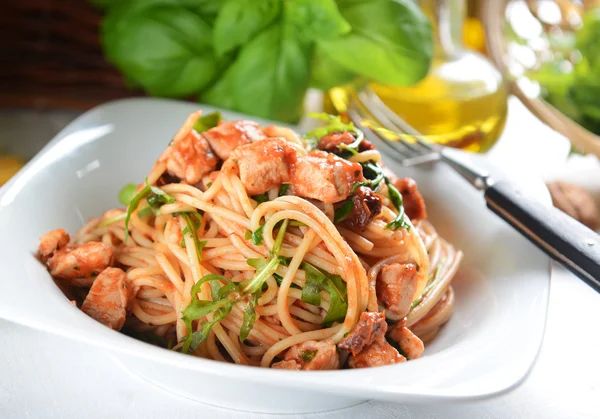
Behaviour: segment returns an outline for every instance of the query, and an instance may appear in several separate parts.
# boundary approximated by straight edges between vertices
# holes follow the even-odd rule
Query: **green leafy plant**
[[[203,102],[255,115],[295,123],[301,115],[304,95],[309,86],[325,89],[359,80],[405,85],[415,83],[427,73],[432,55],[432,41],[430,24],[412,0],[99,0],[91,0],[106,13],[100,30],[105,57],[120,70],[130,85],[157,96],[196,98]]]

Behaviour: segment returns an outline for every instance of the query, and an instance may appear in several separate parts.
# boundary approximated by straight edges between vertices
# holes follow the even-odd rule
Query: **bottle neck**
[[[419,4],[422,10],[428,17],[432,23],[434,39],[435,53],[437,57],[447,57],[452,56],[462,49],[463,44],[462,39],[463,27],[465,15],[465,0],[419,0]]]

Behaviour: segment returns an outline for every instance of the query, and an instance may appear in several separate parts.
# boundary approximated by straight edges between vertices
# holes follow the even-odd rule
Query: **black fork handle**
[[[600,238],[598,234],[556,208],[541,203],[528,197],[517,189],[516,185],[501,180],[488,187],[484,194],[488,207],[526,237],[540,249],[559,262],[597,291],[600,292]]]

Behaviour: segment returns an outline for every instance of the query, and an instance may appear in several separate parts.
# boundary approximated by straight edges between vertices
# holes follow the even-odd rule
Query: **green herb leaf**
[[[141,5],[140,1],[133,2],[132,6],[127,6],[110,8],[102,24],[102,42],[106,58],[118,67],[132,85],[142,87],[152,95],[176,97],[183,97],[195,94],[207,86],[218,72],[218,63],[212,48],[212,28],[200,15],[178,5],[153,0],[150,6]]]
[[[255,232],[251,233],[252,240],[254,244],[258,246],[259,245],[263,243],[263,236],[264,228],[264,224],[258,228]]]
[[[198,118],[194,124],[193,128],[196,132],[201,133],[205,132],[212,128],[216,127],[221,120],[222,122],[222,116],[220,112],[214,112],[209,114],[203,115]]]
[[[348,305],[347,296],[347,289],[345,284],[341,277],[337,275],[333,275],[323,272],[310,264],[306,262],[302,262],[301,267],[305,272],[306,280],[302,293],[301,299],[309,304],[318,305],[321,303],[321,299],[320,292],[324,290],[328,292],[330,296],[330,305],[326,317],[324,318],[323,325],[330,325],[336,322],[343,321],[346,315]]]
[[[203,341],[207,339],[211,329],[215,324],[229,315],[236,302],[228,299],[223,299],[213,303],[204,301],[196,301],[191,303],[183,312],[183,319],[189,334],[185,337],[182,349],[182,353],[193,353]],[[201,329],[192,333],[192,322],[207,315],[207,314],[214,312],[214,316],[212,321],[206,321],[202,323]],[[185,311],[192,307],[188,313]]]
[[[269,200],[268,195],[268,193],[265,193],[261,194],[252,196],[252,199],[256,201],[259,204],[266,202]]]
[[[126,185],[120,190],[118,197],[120,202],[125,206],[129,205],[129,204],[136,194],[137,185],[133,184],[134,183],[130,183]]]
[[[244,237],[245,240],[251,240],[252,238],[252,231],[248,230],[246,230]]]
[[[306,350],[304,351],[300,351],[300,354],[304,362],[307,363],[311,361],[315,356],[317,352],[317,350]]]
[[[102,228],[125,219],[128,213],[124,212],[122,213],[110,218],[103,221],[98,226]]]
[[[347,124],[343,122],[340,116],[336,116],[323,113],[310,113],[309,116],[327,122],[327,125],[316,128],[305,134],[303,138],[310,143],[316,143],[323,137],[329,134],[337,132],[351,132],[356,133],[361,132],[356,129],[352,122]]]
[[[183,234],[189,234],[194,241],[197,255],[199,262],[203,261],[202,260],[202,251],[207,242],[205,241],[201,241],[198,237],[198,230],[201,224],[201,218],[196,217],[192,215],[193,213],[180,212],[182,213],[177,213],[186,221],[187,227],[183,230]],[[195,214],[199,216],[196,212]]]
[[[432,31],[430,23],[413,0],[374,0],[370,1],[337,1],[342,15],[352,28],[351,33],[332,39],[318,40],[319,45],[330,58],[354,73],[385,84],[404,85],[412,84],[423,78],[428,72],[433,53]]]
[[[288,190],[290,185],[288,184],[282,184],[280,188],[278,196],[281,196],[279,197],[286,195],[286,194]]]
[[[406,222],[402,196],[395,186],[386,178],[385,181],[388,188],[388,193],[390,200],[398,212],[398,213],[395,219],[387,224],[386,223],[385,229],[389,229],[396,230],[400,228],[409,230],[410,225]]]
[[[312,46],[301,41],[296,33],[281,20],[271,25],[242,47],[236,60],[216,84],[201,95],[201,100],[212,105],[230,108],[250,114],[292,123],[298,121],[302,113],[303,99],[308,85],[310,74],[310,62],[312,54]]]
[[[156,210],[150,206],[148,206],[142,209],[138,212],[138,216],[141,218],[151,215],[158,215],[156,214],[160,211],[158,210]]]
[[[334,0],[290,0],[285,3],[285,19],[304,40],[311,41],[315,41],[327,39],[332,39],[350,32],[351,27],[340,13]]]
[[[281,3],[279,0],[256,0],[252,1],[240,0],[227,0],[222,7],[214,24],[213,41],[215,50],[219,56],[221,56],[237,47],[245,44],[249,41],[257,34],[275,20],[280,11]]]
[[[342,221],[348,217],[351,212],[353,208],[353,202],[352,198],[349,199],[345,201],[344,201],[342,205],[336,209],[335,208],[334,219],[334,223],[336,224]]]
[[[322,48],[318,44],[315,48],[315,52],[312,63],[310,86],[325,91],[327,91],[335,87],[343,86],[351,83],[358,82],[359,76],[355,73],[342,66],[330,58],[328,54],[324,52]]]
[[[261,293],[257,293],[251,296],[246,307],[244,311],[243,320],[240,330],[239,338],[240,342],[244,342],[253,328],[256,320],[256,316],[255,307],[258,303],[259,295]]]

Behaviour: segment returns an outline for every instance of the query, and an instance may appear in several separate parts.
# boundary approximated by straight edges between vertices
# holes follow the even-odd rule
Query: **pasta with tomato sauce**
[[[302,137],[286,127],[261,127],[253,121],[223,121],[218,113],[203,115],[199,111],[190,115],[142,183],[125,187],[119,195],[126,208],[111,210],[85,224],[72,238],[62,229],[51,231],[40,238],[39,257],[67,295],[83,312],[105,325],[142,340],[199,357],[245,365],[297,370],[314,370],[373,367],[420,358],[427,343],[450,317],[455,298],[451,284],[463,254],[439,236],[427,219],[425,204],[413,179],[398,177],[384,167],[379,153],[356,127],[336,117],[324,115],[325,124]]]

